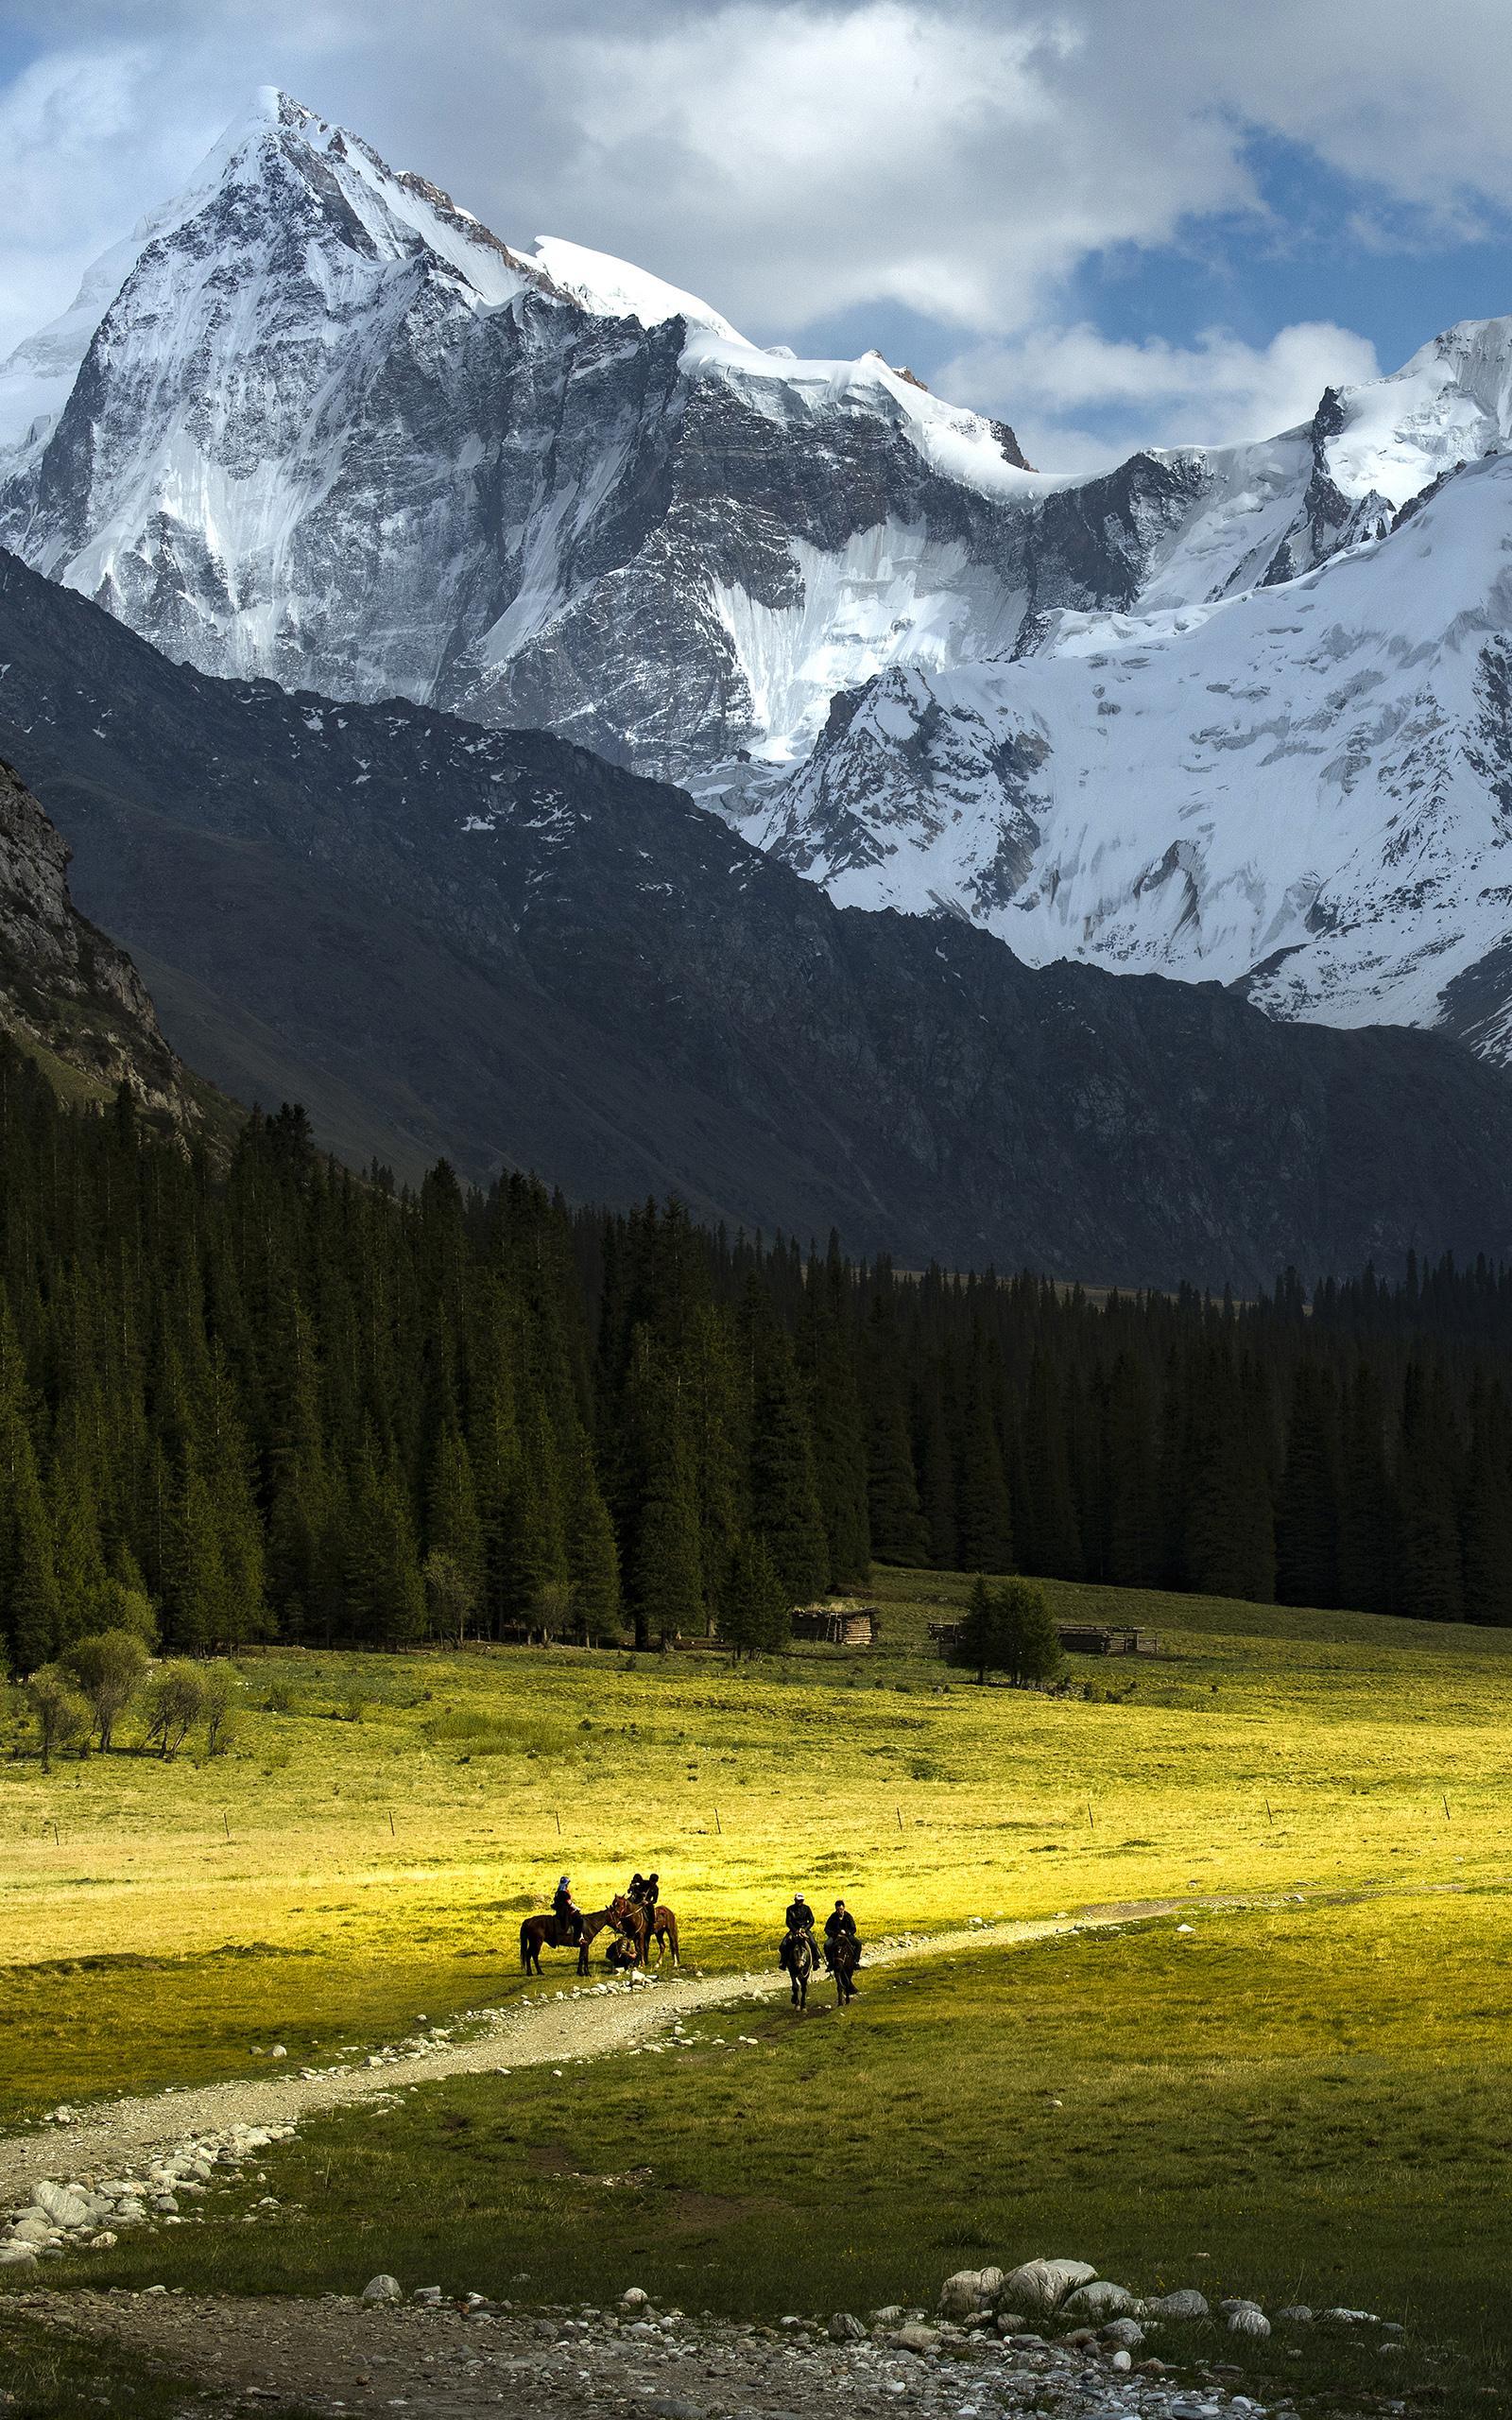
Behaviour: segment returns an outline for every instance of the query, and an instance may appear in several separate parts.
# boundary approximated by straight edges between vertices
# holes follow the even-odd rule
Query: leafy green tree
[[[101,1753],[110,1753],[116,1722],[132,1703],[149,1664],[146,1651],[140,1637],[133,1632],[116,1629],[84,1636],[71,1643],[60,1659],[62,1668],[90,1707]]]
[[[157,1743],[163,1761],[171,1761],[195,1725],[202,1719],[205,1708],[205,1685],[200,1669],[194,1663],[175,1658],[163,1665],[149,1678],[145,1694],[146,1737],[147,1744]]]
[[[37,1727],[43,1773],[51,1773],[53,1754],[73,1747],[82,1748],[89,1737],[94,1721],[93,1709],[78,1691],[70,1674],[54,1663],[37,1667],[23,1685],[23,1697]]]
[[[426,1556],[422,1570],[430,1636],[450,1638],[459,1649],[464,1645],[477,1604],[476,1587],[459,1558],[436,1547]]]
[[[204,1727],[205,1750],[207,1756],[214,1757],[225,1753],[236,1737],[241,1694],[239,1678],[233,1667],[223,1661],[211,1665],[202,1674],[200,1718]]]

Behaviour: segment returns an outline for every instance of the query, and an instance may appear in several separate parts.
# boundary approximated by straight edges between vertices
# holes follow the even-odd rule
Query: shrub
[[[301,1703],[300,1693],[291,1680],[280,1677],[270,1684],[266,1703],[267,1711],[285,1716],[299,1714]]]
[[[147,1688],[146,1707],[147,1718],[146,1741],[158,1743],[163,1761],[171,1760],[203,1712],[205,1698],[205,1680],[198,1668],[181,1658],[166,1663],[153,1675]]]
[[[94,1720],[91,1706],[77,1691],[69,1674],[54,1663],[39,1668],[23,1685],[23,1694],[29,1711],[38,1727],[43,1771],[50,1773],[53,1751],[84,1746]]]
[[[203,1676],[200,1718],[204,1723],[206,1754],[213,1757],[225,1752],[235,1736],[239,1707],[240,1679],[233,1668],[224,1663],[215,1663]]]
[[[84,1636],[66,1649],[61,1666],[90,1707],[102,1754],[110,1751],[115,1722],[131,1703],[148,1665],[147,1651],[140,1636],[130,1630],[115,1628]]]

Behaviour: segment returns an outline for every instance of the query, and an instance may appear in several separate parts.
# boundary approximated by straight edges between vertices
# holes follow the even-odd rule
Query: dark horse
[[[780,1948],[780,1965],[789,1976],[793,2007],[805,2011],[809,1983],[815,1969],[814,1952],[807,1933],[789,1930],[785,1935]]]
[[[826,1946],[826,1961],[836,1986],[837,2005],[845,2007],[855,1995],[853,1977],[859,1962],[860,1945],[854,1935],[840,1933]]]
[[[607,1924],[620,1925],[623,1901],[616,1900],[610,1907],[595,1911],[583,1911],[578,1918],[576,1929],[564,1926],[554,1911],[525,1917],[520,1927],[521,1964],[528,1974],[542,1975],[540,1953],[543,1946],[576,1948],[578,1954],[578,1973],[588,1974],[588,1945]]]

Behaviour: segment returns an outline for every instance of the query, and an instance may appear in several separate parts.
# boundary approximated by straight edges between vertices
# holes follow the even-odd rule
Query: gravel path
[[[484,2073],[595,2057],[629,2047],[679,2014],[785,1995],[786,1977],[770,1971],[743,1975],[668,1974],[652,1984],[550,1982],[504,2014],[488,2017],[465,2042],[416,2038],[363,2060],[313,2072],[279,2072],[89,2105],[77,2124],[0,2136],[0,2206],[29,2191],[39,2177],[134,2172],[187,2137],[211,2135],[238,2124],[263,2128],[290,2125],[311,2112],[357,2103],[414,2083],[462,2073]],[[1173,1913],[1195,1902],[1172,1900],[1088,1910],[1074,1917],[974,1926],[967,1930],[880,1942],[868,1949],[863,1974],[883,1967],[988,1948],[1010,1948],[1074,1930]],[[832,1987],[817,1978],[815,2006],[831,2000]],[[466,2017],[454,2020],[453,2031],[470,2024]]]

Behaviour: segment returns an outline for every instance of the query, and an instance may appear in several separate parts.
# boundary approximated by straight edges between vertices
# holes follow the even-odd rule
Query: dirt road
[[[486,2073],[602,2056],[630,2047],[682,2014],[782,1996],[789,1986],[781,1973],[666,1974],[650,1985],[575,1981],[568,1970],[501,2016],[486,2018],[466,2040],[402,2048],[311,2074],[278,2071],[90,2106],[75,2126],[38,2128],[0,2137],[0,2206],[27,2193],[39,2178],[134,2172],[180,2142],[238,2125],[288,2126],[311,2112],[357,2103],[408,2084],[463,2073]],[[1094,1909],[1054,1919],[974,1926],[959,1931],[882,1942],[868,1949],[866,1970],[989,1948],[1012,1948],[1074,1930],[1170,1914],[1197,1902],[1160,1901]],[[819,1978],[814,1988],[816,1999],[828,1998],[830,1987]]]

